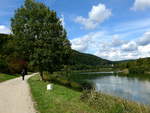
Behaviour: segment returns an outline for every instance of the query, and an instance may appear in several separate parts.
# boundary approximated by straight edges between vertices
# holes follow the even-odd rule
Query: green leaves
[[[16,37],[14,38],[17,43],[17,47],[20,49],[19,53],[24,56],[27,56],[30,62],[34,65],[38,66],[40,71],[46,70],[47,71],[52,72],[59,69],[59,67],[65,63],[66,63],[69,57],[70,51],[71,50],[70,43],[67,38],[67,34],[61,23],[60,19],[57,16],[55,11],[52,11],[42,3],[38,3],[33,0],[26,0],[24,5],[16,11],[15,15],[12,19],[12,23],[11,24],[13,33]]]

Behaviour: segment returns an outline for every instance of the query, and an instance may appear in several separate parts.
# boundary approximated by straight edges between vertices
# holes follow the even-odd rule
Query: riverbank
[[[33,98],[34,99],[36,103],[35,106],[37,110],[41,113],[150,113],[150,107],[145,106],[132,102],[118,98],[103,94],[92,92],[94,93],[84,92],[84,93],[70,89],[61,85],[55,84],[53,86],[53,90],[49,91],[46,90],[46,87],[49,82],[45,82],[38,80],[41,78],[38,76],[33,76],[35,77],[31,77],[28,82],[29,82],[30,85]]]
[[[48,91],[47,92],[46,87],[49,82],[46,82],[40,81],[40,77],[38,76],[33,76],[35,77],[31,77],[28,82],[29,82],[29,86],[30,85],[33,98],[36,104],[35,103],[35,108],[41,113],[96,113],[96,111],[80,100],[81,92],[70,89],[61,85],[55,84],[53,85],[53,89],[52,91]]]
[[[17,77],[19,77],[19,75],[12,75],[1,73],[0,74],[0,82],[3,82],[7,80],[13,79]]]

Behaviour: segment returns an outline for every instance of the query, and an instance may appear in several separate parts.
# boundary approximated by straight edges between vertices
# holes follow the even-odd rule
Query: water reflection
[[[150,106],[150,81],[144,79],[143,81],[143,79],[141,80],[135,77],[134,78],[132,77],[133,78],[127,77],[123,77],[111,75],[109,76],[102,76],[91,80],[95,85],[97,91],[99,91],[109,94],[122,97],[127,99],[139,102],[145,104],[149,104]]]

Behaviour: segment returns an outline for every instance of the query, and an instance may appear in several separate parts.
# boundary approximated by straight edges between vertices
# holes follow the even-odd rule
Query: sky
[[[72,48],[81,52],[88,53],[98,56],[102,58],[114,61],[142,58],[145,57],[150,57],[150,12],[149,14],[150,6],[150,0],[35,0],[43,3],[51,9],[56,11],[58,16],[61,20],[64,27],[67,31],[68,35],[68,39],[70,40]],[[16,9],[22,6],[25,0],[2,0],[0,6],[0,33],[4,33],[8,34],[11,33],[11,21],[10,21],[14,14]]]

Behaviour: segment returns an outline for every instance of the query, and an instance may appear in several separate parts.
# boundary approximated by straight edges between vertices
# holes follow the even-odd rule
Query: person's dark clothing
[[[21,73],[22,77],[22,79],[23,81],[26,73],[24,68]]]

